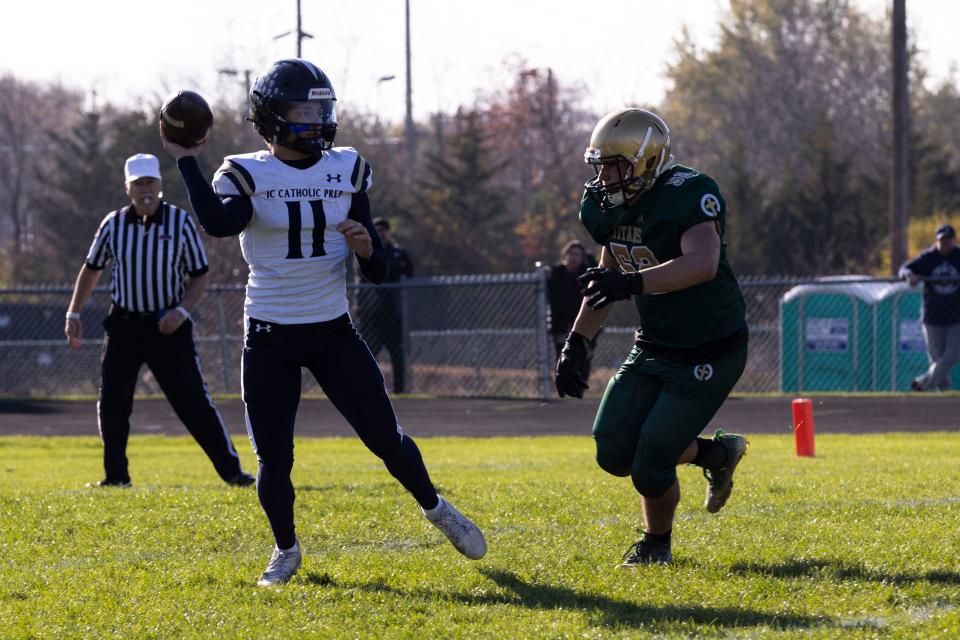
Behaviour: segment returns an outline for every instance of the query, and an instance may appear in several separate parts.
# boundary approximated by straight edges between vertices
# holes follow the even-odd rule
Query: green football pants
[[[696,365],[679,365],[646,353],[635,346],[622,366],[609,382],[600,405],[593,429],[596,446],[596,458],[600,467],[611,474],[624,477],[630,475],[638,492],[647,497],[659,497],[676,482],[676,466],[682,453],[706,427],[737,382],[745,367],[747,352],[747,345],[713,362]]]

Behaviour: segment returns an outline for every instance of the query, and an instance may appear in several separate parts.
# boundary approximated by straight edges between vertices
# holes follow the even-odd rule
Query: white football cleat
[[[275,547],[271,558],[265,570],[257,583],[258,586],[272,586],[289,582],[302,565],[302,556],[298,541],[291,550],[283,551]]]
[[[486,554],[487,546],[483,534],[475,524],[456,509],[447,501],[440,497],[438,506],[428,512],[421,507],[421,510],[429,521],[442,531],[459,552],[468,558],[475,560],[482,558]]]

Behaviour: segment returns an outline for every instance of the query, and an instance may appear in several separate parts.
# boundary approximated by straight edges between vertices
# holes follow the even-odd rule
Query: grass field
[[[355,440],[298,440],[295,471],[299,533],[305,553],[304,569],[290,586],[271,590],[253,586],[271,551],[270,535],[253,491],[222,486],[194,443],[183,438],[137,437],[130,444],[134,489],[84,490],[83,482],[100,477],[100,442],[93,438],[0,438],[0,637],[9,638],[53,637],[112,638],[626,638],[651,637],[960,638],[960,474],[960,434],[903,435],[819,437],[817,459],[793,458],[790,436],[757,436],[739,471],[732,503],[713,517],[702,509],[704,481],[695,467],[679,469],[685,492],[674,531],[674,565],[626,570],[615,568],[621,554],[637,535],[638,507],[629,479],[607,477],[593,464],[591,438],[423,439],[419,441],[438,488],[485,529],[491,547],[485,559],[473,563],[459,556],[366,450]],[[248,444],[237,441],[247,467],[253,466]]]

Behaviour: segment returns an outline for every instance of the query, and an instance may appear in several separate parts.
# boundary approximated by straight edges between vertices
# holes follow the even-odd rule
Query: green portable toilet
[[[872,391],[876,386],[878,374],[875,352],[876,320],[876,301],[891,284],[880,282],[863,282],[864,276],[846,276],[834,278],[824,278],[817,282],[793,287],[782,296],[780,305],[781,343],[781,389],[786,392],[811,391]]]
[[[905,283],[898,283],[891,286],[883,295],[877,305],[877,364],[881,372],[876,389],[886,391],[910,391],[910,382],[927,369],[929,362],[920,318],[922,305],[922,287],[910,287]],[[960,391],[960,366],[955,366],[952,374],[951,389]]]

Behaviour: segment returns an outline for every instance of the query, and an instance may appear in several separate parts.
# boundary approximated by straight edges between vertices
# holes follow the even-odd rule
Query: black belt
[[[124,320],[137,321],[146,321],[150,320],[155,321],[159,320],[160,311],[148,311],[142,312],[132,311],[113,305],[110,310],[110,315]]]

